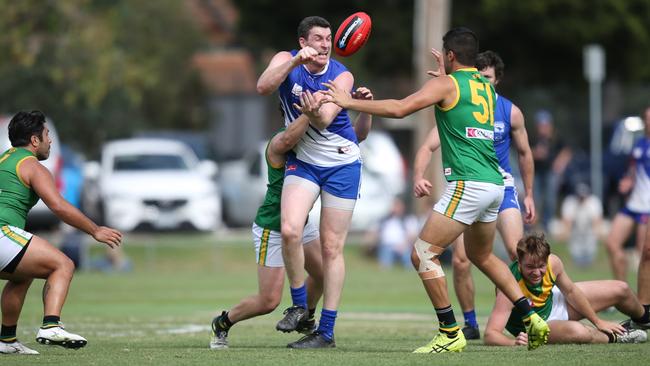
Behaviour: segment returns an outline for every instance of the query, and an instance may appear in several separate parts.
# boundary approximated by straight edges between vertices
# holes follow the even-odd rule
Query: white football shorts
[[[440,199],[434,206],[433,210],[450,218],[465,224],[470,225],[477,221],[484,222],[491,222],[496,221],[498,214],[504,195],[504,186],[491,183],[470,181],[453,181],[448,183]]]
[[[23,249],[29,242],[34,235],[14,226],[5,225],[0,228],[0,270],[4,269]]]
[[[282,252],[282,240],[281,233],[277,231],[263,228],[253,222],[252,228],[253,240],[255,245],[256,257],[256,262],[260,265],[268,267],[284,267]],[[304,228],[302,244],[307,244],[318,238],[319,234],[318,226],[310,221],[308,221]]]
[[[566,299],[562,293],[557,286],[553,286],[552,290],[553,298],[552,309],[547,321],[558,320],[569,320],[568,310],[567,306]]]

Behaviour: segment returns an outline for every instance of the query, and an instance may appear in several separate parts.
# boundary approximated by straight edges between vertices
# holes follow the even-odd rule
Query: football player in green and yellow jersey
[[[328,83],[327,101],[335,103],[343,108],[387,117],[400,118],[427,107],[434,106],[440,136],[444,175],[448,182],[446,190],[435,206],[413,247],[412,260],[436,312],[439,322],[439,333],[427,345],[415,349],[415,353],[461,352],[467,343],[457,323],[451,307],[443,271],[437,256],[463,232],[465,236],[465,246],[469,259],[501,289],[516,308],[520,309],[529,337],[529,348],[534,349],[546,343],[549,327],[531,308],[505,263],[492,254],[492,244],[495,234],[497,214],[504,195],[504,185],[493,144],[495,92],[490,82],[483,77],[475,67],[478,50],[478,39],[472,31],[463,27],[449,30],[443,38],[443,54],[445,74],[427,81],[418,91],[400,100],[355,100],[333,83]]]
[[[49,158],[51,141],[45,117],[40,111],[18,112],[11,120],[8,127],[9,138],[13,147],[0,155],[0,279],[7,280],[2,295],[2,325],[0,331],[0,353],[39,354],[18,341],[16,337],[17,322],[28,290],[34,278],[46,279],[43,291],[44,316],[42,325],[38,331],[36,339],[39,343],[74,348],[84,347],[87,343],[86,339],[65,330],[60,322],[60,314],[67,295],[74,270],[74,263],[60,251],[43,238],[24,231],[28,211],[41,199],[64,222],[90,235],[96,240],[113,248],[121,244],[122,234],[117,230],[97,225],[60,195],[51,174],[39,161]]]
[[[620,324],[600,319],[596,313],[612,306],[633,318],[641,316],[645,311],[627,284],[622,281],[612,280],[588,281],[574,283],[567,274],[560,258],[550,252],[550,247],[543,236],[531,235],[520,240],[517,246],[517,259],[511,264],[510,269],[534,311],[542,318],[547,321],[550,328],[549,343],[638,343],[647,341],[647,335],[644,330],[626,329]],[[498,291],[494,308],[489,318],[485,332],[485,343],[489,345],[507,346],[526,345],[529,337],[525,332],[525,327],[521,320],[521,316],[501,291]],[[595,327],[587,326],[578,320],[587,318]],[[510,338],[504,334],[504,328],[516,338]]]

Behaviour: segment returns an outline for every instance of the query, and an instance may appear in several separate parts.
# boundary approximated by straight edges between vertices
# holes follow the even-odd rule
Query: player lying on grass
[[[535,312],[548,322],[550,333],[548,342],[557,344],[568,343],[588,344],[593,343],[639,343],[647,341],[647,333],[642,330],[627,330],[622,325],[601,319],[595,313],[613,306],[623,313],[633,317],[640,317],[645,311],[625,282],[613,280],[587,281],[574,283],[567,274],[559,257],[550,253],[550,247],[544,236],[530,235],[519,241],[517,245],[517,259],[509,266]],[[496,303],[487,324],[484,336],[486,345],[508,346],[527,345],[528,337],[524,330],[524,326],[512,304],[501,291],[497,291]],[[584,318],[588,319],[596,328],[578,322]],[[504,329],[513,335],[514,339],[503,334]]]
[[[211,349],[228,349],[228,331],[237,322],[273,312],[281,302],[285,272],[282,254],[282,240],[280,230],[280,206],[285,166],[285,154],[292,149],[308,128],[309,120],[305,115],[301,115],[286,128],[277,132],[270,141],[265,152],[267,165],[268,185],[264,201],[258,210],[252,229],[258,266],[258,277],[259,289],[257,294],[247,297],[229,311],[223,311],[221,315],[213,319],[212,324],[213,335],[210,344]],[[304,228],[302,241],[305,255],[305,268],[309,274],[307,281],[307,302],[309,313],[307,320],[300,321],[296,330],[300,332],[311,333],[315,327],[315,309],[322,293],[322,270],[321,249],[317,224],[308,221]],[[370,115],[360,114],[355,124],[355,132],[359,141],[365,140],[370,129],[372,121]],[[353,95],[357,98],[372,99],[372,92],[368,89],[360,86]],[[322,97],[316,93],[315,98]],[[305,100],[302,105],[310,103]]]
[[[0,332],[0,353],[39,354],[20,343],[16,337],[17,322],[28,290],[34,278],[45,279],[42,296],[44,308],[44,318],[36,339],[39,343],[74,348],[84,347],[87,342],[85,338],[66,331],[59,320],[74,272],[74,263],[60,251],[45,240],[24,230],[28,211],[41,199],[64,222],[90,235],[96,240],[113,248],[120,245],[122,237],[121,233],[113,229],[97,225],[67,201],[58,193],[52,174],[39,162],[49,157],[51,141],[45,117],[40,111],[18,112],[11,120],[8,128],[9,138],[13,147],[0,155],[0,278],[7,281],[1,296],[2,324]]]

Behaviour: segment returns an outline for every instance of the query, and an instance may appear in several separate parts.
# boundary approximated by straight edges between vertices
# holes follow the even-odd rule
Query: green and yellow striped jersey
[[[546,271],[540,283],[536,285],[528,284],[524,279],[519,269],[518,261],[511,262],[510,269],[518,283],[521,290],[531,305],[532,310],[536,312],[542,319],[547,320],[552,311],[553,297],[552,289],[555,285],[556,278],[553,274],[549,256],[547,263]],[[525,332],[525,327],[521,318],[526,314],[522,314],[514,307],[506,325],[506,329],[513,335],[516,336],[521,332]]]

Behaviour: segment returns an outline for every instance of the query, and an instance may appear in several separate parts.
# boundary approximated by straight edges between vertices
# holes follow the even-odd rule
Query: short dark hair
[[[529,255],[535,260],[541,260],[546,261],[550,254],[550,245],[546,240],[544,234],[531,234],[519,240],[517,244],[516,251],[519,262],[523,259],[524,255]]]
[[[319,16],[310,16],[303,19],[300,23],[298,27],[297,32],[298,38],[308,38],[309,31],[314,27],[331,28],[330,23],[325,19]]]
[[[21,147],[26,146],[30,143],[31,137],[35,135],[42,141],[43,135],[44,125],[46,121],[44,114],[37,110],[29,112],[21,111],[13,116],[9,123],[8,129],[10,142],[13,147]]]
[[[478,54],[476,60],[476,66],[479,71],[485,69],[489,67],[493,67],[495,71],[495,80],[500,81],[504,74],[504,70],[505,66],[503,61],[499,55],[495,51],[488,50]]]
[[[465,27],[457,27],[448,31],[443,37],[443,48],[447,51],[453,51],[459,63],[468,66],[473,66],[475,65],[479,47],[479,42],[477,37],[473,31]]]

